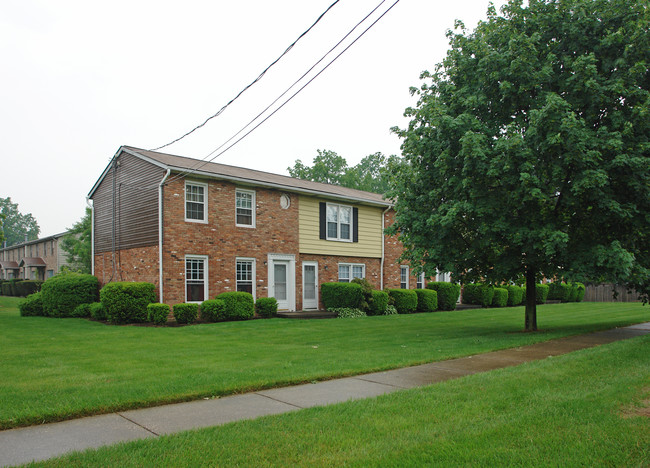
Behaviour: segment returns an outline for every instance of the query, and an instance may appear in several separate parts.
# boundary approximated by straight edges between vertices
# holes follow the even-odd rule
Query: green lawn
[[[118,466],[122,467],[161,466],[189,467],[204,466],[516,466],[647,466],[650,458],[650,336],[644,336],[505,369],[470,376],[426,387],[398,392],[376,398],[305,410],[152,439],[122,444],[53,460],[36,466],[71,467]]]
[[[650,309],[638,303],[609,304],[591,303],[540,306],[538,310],[539,333],[523,334],[523,308],[479,310],[341,320],[298,320],[276,319],[168,328],[130,326],[116,327],[81,319],[54,319],[39,317],[19,317],[16,307],[17,300],[0,297],[0,429],[112,411],[233,393],[405,366],[538,342],[554,338],[650,320]]]

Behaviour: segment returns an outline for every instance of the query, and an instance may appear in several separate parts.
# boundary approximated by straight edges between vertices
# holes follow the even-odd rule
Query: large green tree
[[[296,160],[293,167],[287,169],[292,177],[343,186],[376,193],[383,194],[388,190],[388,180],[389,176],[388,167],[392,164],[398,164],[400,158],[393,155],[388,157],[379,152],[366,156],[355,166],[348,166],[346,159],[333,151],[327,150],[317,150],[318,154],[314,159],[312,166],[307,166],[300,160]]]
[[[490,282],[510,281],[525,275],[527,288],[525,330],[537,330],[534,284],[542,277],[617,281],[647,295],[650,286],[650,46],[648,2],[635,0],[530,0],[526,7],[521,0],[512,0],[498,13],[490,6],[487,19],[470,32],[459,21],[449,33],[450,51],[433,73],[423,73],[424,85],[412,91],[418,95],[418,105],[405,111],[411,120],[407,129],[394,129],[402,139],[406,165],[395,175],[390,195],[395,199],[397,214],[393,232],[399,232],[406,249],[405,257],[415,262],[423,261],[425,270],[451,271],[459,281],[486,280]]]
[[[85,215],[68,230],[68,234],[63,237],[61,247],[67,254],[69,263],[72,270],[82,273],[91,273],[92,250],[92,212],[90,208],[86,208]]]
[[[3,233],[0,238],[4,237],[8,246],[19,244],[25,242],[25,236],[27,236],[27,240],[33,240],[37,239],[40,232],[40,228],[31,213],[23,214],[18,210],[18,204],[12,202],[10,197],[5,198],[0,198],[0,224]]]

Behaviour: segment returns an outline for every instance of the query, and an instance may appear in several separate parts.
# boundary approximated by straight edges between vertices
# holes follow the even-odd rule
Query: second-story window
[[[194,182],[186,182],[185,187],[185,220],[192,222],[200,222],[207,223],[207,212],[206,207],[207,203],[206,198],[207,190],[207,186],[208,185]]]
[[[352,207],[343,205],[331,204],[327,203],[327,240],[352,241]]]
[[[236,226],[255,227],[255,191],[236,189]]]

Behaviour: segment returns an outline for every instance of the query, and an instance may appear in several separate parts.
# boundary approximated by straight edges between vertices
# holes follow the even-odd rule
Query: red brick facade
[[[108,252],[95,255],[95,268],[94,273],[99,280],[101,286],[114,281],[140,281],[154,283],[158,289],[159,278],[158,267],[158,246],[120,250],[116,251],[115,258],[115,270],[113,267],[113,256],[112,252]]]
[[[386,236],[384,243],[384,289],[400,288],[401,284],[401,266],[409,266],[409,274],[408,283],[409,289],[415,289],[417,284],[417,277],[414,275],[413,270],[409,263],[404,261],[400,262],[399,259],[403,250],[402,245],[397,236]],[[384,223],[385,227],[389,227],[394,223],[395,213],[392,209],[384,214]]]
[[[186,260],[193,257],[207,270],[205,299],[213,298],[222,292],[235,291],[237,287],[236,270],[237,259],[254,260],[254,294],[256,298],[269,296],[269,270],[276,255],[289,260],[294,272],[288,279],[295,282],[289,308],[303,309],[303,262],[317,262],[318,285],[339,280],[339,263],[364,264],[366,279],[379,290],[383,282],[384,288],[400,288],[400,265],[397,261],[403,248],[395,236],[385,237],[383,271],[381,258],[322,255],[300,253],[299,232],[300,197],[292,193],[290,207],[281,207],[281,196],[288,191],[266,187],[241,185],[228,180],[171,177],[163,188],[163,212],[162,261],[163,301],[171,305],[187,301]],[[95,274],[103,285],[112,281],[148,281],[159,287],[159,251],[157,245],[97,253],[94,258]],[[186,221],[186,184],[188,183],[204,184],[207,219],[200,221]],[[237,189],[254,191],[254,227],[244,227],[236,225],[236,193]],[[383,225],[388,226],[393,222],[394,212],[387,211]],[[416,288],[416,276],[410,275],[409,288]]]

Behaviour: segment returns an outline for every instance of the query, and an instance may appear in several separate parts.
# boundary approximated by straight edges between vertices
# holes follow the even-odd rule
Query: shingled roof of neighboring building
[[[123,151],[138,157],[148,160],[174,172],[190,171],[194,174],[249,183],[255,185],[261,185],[275,187],[286,190],[347,199],[378,205],[390,206],[391,202],[384,199],[382,195],[345,187],[299,179],[288,176],[270,173],[251,169],[200,160],[192,158],[151,151],[128,146],[122,146],[116,156]],[[102,180],[104,173],[91,191],[91,195]]]

